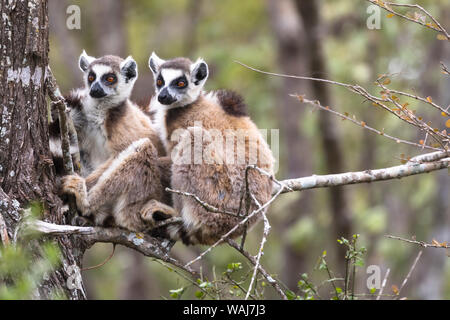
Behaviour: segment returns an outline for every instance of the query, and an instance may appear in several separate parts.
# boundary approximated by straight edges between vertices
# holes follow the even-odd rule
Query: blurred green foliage
[[[50,273],[60,266],[60,251],[58,247],[54,242],[47,240],[37,242],[38,239],[32,233],[26,232],[15,243],[4,246],[0,246],[0,300],[24,300],[32,299],[37,297],[36,292],[44,280],[48,279]],[[36,202],[32,202],[24,212],[24,217],[21,223],[25,225],[33,220],[41,217],[43,208],[42,203]],[[65,297],[56,290],[53,293],[53,299],[61,299]]]

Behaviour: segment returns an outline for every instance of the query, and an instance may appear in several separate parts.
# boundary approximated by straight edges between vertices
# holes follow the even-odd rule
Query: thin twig
[[[192,279],[188,277],[182,273],[177,270],[170,267],[164,262],[158,259],[154,259],[154,261],[173,271],[187,281],[198,288],[200,290],[206,295],[209,295],[213,300],[214,298],[214,296],[213,296],[207,291],[198,284],[195,280],[199,279],[197,278],[199,277],[192,277],[192,274],[181,267],[181,269],[190,274],[192,278]],[[180,268],[179,266],[176,267]]]
[[[58,111],[60,128],[62,149],[64,169],[66,174],[70,175],[74,173],[74,169],[70,150],[70,146],[69,131],[68,122],[66,114],[67,107],[64,99],[61,95],[58,86],[49,66],[48,68],[46,81],[47,79],[48,94],[52,102],[52,106],[56,107]]]
[[[167,187],[165,190],[169,192],[181,195],[192,198],[197,202],[206,210],[209,212],[224,214],[239,218],[240,218],[240,216],[234,212],[225,210],[221,210],[200,199],[197,195],[190,193],[172,189]]]
[[[94,266],[89,267],[80,269],[82,271],[86,271],[96,269],[103,266],[104,265],[109,261],[110,261],[113,256],[115,252],[116,244],[113,244],[113,249],[110,255],[101,263]]]
[[[425,248],[438,248],[449,249],[450,247],[450,246],[447,242],[439,243],[431,243],[433,244],[422,242],[424,241],[419,241],[407,239],[396,236],[389,235],[385,235],[385,237],[389,238],[406,242],[414,244],[421,246]]]
[[[432,128],[424,121],[415,116],[411,111],[400,105],[396,100],[391,97],[390,92],[378,79],[377,84],[387,93],[389,97],[384,97],[380,98],[370,94],[367,90],[360,86],[325,79],[292,75],[282,74],[264,71],[247,65],[238,61],[234,61],[244,67],[259,73],[285,78],[289,78],[314,81],[322,82],[344,87],[350,91],[359,95],[388,112],[399,119],[422,130],[428,131],[434,138],[438,137],[437,142],[442,146],[446,143],[448,147],[449,138],[446,134],[436,131]],[[388,103],[394,103],[397,108],[391,108],[385,104]],[[427,146],[425,148],[436,150],[443,150]],[[413,144],[421,148],[424,147],[419,144]],[[399,138],[397,142],[402,142]],[[399,109],[398,113],[395,109]],[[379,130],[377,133],[381,134]],[[298,97],[302,96],[296,95]]]
[[[10,240],[8,234],[7,228],[2,214],[0,211],[0,237],[4,246],[6,246],[10,244]]]
[[[442,26],[431,14],[419,5],[415,4],[404,4],[388,2],[377,0],[366,0],[371,3],[378,6],[395,15],[407,20],[421,25],[425,27],[442,33],[446,36],[447,40],[450,40],[450,36],[448,32]],[[393,10],[390,6],[400,7],[413,8],[418,9],[424,13],[433,21],[435,25],[431,24],[432,23],[427,23],[418,18],[414,19]]]
[[[398,291],[397,295],[400,295],[400,293],[403,288],[406,284],[409,279],[419,260],[422,254],[422,249],[418,254],[414,261],[413,265],[411,267],[400,288]]]
[[[369,126],[366,122],[357,120],[345,114],[343,114],[330,108],[329,106],[322,106],[319,101],[306,99],[304,96],[296,95],[290,95],[300,100],[301,102],[309,104],[320,109],[324,111],[329,112],[341,118],[349,121],[365,129],[375,133],[379,135],[392,140],[396,142],[418,147],[422,149],[425,148],[432,150],[442,150],[440,149],[425,145],[394,137],[384,132]]]
[[[203,256],[210,252],[213,249],[223,242],[241,226],[245,224],[248,220],[260,212],[265,209],[281,194],[285,187],[281,187],[272,197],[272,198],[263,205],[255,210],[247,216],[241,221],[232,228],[217,241],[206,250],[203,252],[197,257],[186,264],[185,266],[188,266],[203,258]]]
[[[287,300],[287,298],[285,294],[281,288],[276,280],[260,265],[259,265],[258,269],[264,277],[268,282],[268,283],[272,285],[282,299]],[[240,248],[239,244],[235,242],[235,241],[231,239],[226,239],[227,243],[242,254],[254,265],[256,265],[256,259],[246,251]]]
[[[256,261],[253,274],[251,280],[247,293],[245,300],[247,300],[252,289],[252,287],[257,275],[260,262],[262,255],[263,255],[264,245],[267,240],[271,227],[268,220],[266,215],[264,211],[262,214],[263,215],[264,227],[263,235],[261,241],[259,250],[256,259]]]
[[[74,174],[74,166],[70,146],[69,129],[72,128],[72,135],[74,136],[73,143],[78,144],[76,132],[72,125],[69,125],[70,121],[66,115],[67,107],[65,100],[62,96],[56,81],[49,66],[48,65],[46,82],[48,90],[47,91],[53,106],[57,107],[59,120],[61,140],[61,146],[63,158],[63,163],[65,174],[70,175]],[[75,197],[72,195],[68,195],[68,202],[69,210],[68,219],[71,220],[78,214]],[[76,155],[74,158],[78,162],[80,158],[78,148],[76,146]],[[75,167],[78,171],[82,167],[78,163]]]
[[[376,300],[380,300],[380,299],[382,295],[387,282],[387,279],[389,275],[390,271],[389,267],[386,272],[385,276],[383,280],[381,288],[377,297]]]

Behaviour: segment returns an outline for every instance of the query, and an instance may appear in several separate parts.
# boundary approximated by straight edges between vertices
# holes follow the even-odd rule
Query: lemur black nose
[[[102,98],[106,96],[106,94],[103,89],[97,81],[91,88],[90,92],[90,96],[94,98]]]
[[[159,94],[158,96],[158,100],[161,104],[165,105],[169,105],[176,101],[176,99],[171,96],[168,92],[167,89],[163,89]]]

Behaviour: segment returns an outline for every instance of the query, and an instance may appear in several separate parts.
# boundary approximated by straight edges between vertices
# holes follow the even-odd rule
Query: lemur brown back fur
[[[168,141],[168,154],[172,155],[173,160],[171,185],[173,189],[195,194],[203,201],[217,208],[246,215],[245,201],[241,201],[245,188],[245,171],[249,161],[248,146],[245,152],[245,164],[209,164],[175,164],[178,154],[172,153],[178,142]],[[218,129],[225,135],[226,129],[239,129],[248,130],[249,138],[257,140],[259,153],[256,165],[271,174],[273,169],[273,159],[270,149],[262,137],[256,126],[247,115],[242,98],[231,92],[222,91],[216,97],[219,103],[200,95],[197,101],[187,106],[168,110],[166,116],[167,137],[171,137],[174,131],[181,128],[194,132],[194,122],[200,121],[203,129]],[[174,208],[179,211],[184,221],[184,228],[178,231],[179,235],[186,244],[212,244],[243,219],[224,214],[209,212],[200,205],[195,199],[181,195],[173,194]],[[261,205],[271,198],[272,184],[270,178],[254,170],[249,170],[248,174],[249,190]],[[231,236],[236,237],[243,233],[245,227],[241,227]],[[250,205],[248,213],[258,208],[253,200]],[[250,227],[261,216],[250,218]],[[225,153],[221,155],[217,153],[216,157],[226,157]],[[247,147],[249,139],[245,139]]]

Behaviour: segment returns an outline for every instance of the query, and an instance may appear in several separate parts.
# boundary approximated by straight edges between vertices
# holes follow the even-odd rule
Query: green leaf
[[[178,288],[180,289],[169,290],[170,294],[171,297],[175,299],[178,299],[183,293],[185,289],[186,288]]]
[[[297,295],[293,292],[289,290],[285,290],[287,291],[285,293],[288,300],[293,300],[297,299]]]

